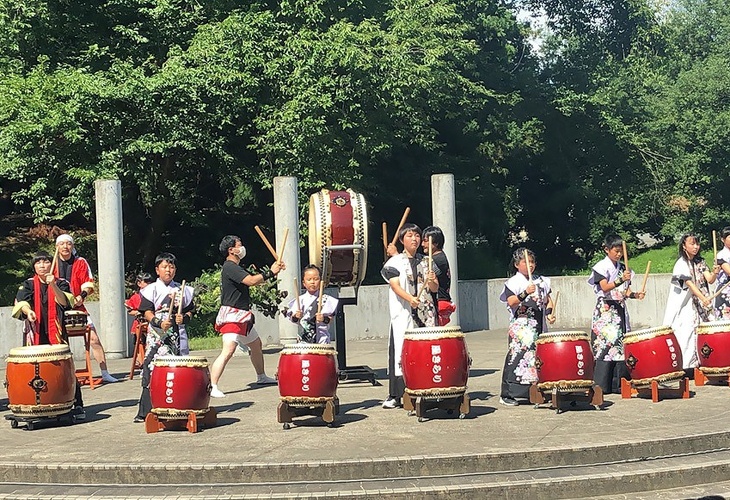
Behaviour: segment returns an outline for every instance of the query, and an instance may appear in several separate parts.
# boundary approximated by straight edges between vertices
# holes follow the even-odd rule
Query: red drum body
[[[684,377],[682,354],[673,331],[670,327],[664,326],[628,332],[624,337],[624,344],[625,362],[631,374],[632,385],[650,385],[652,381],[662,382],[680,379]]]
[[[710,374],[723,374],[730,373],[730,321],[725,320],[704,323],[700,323],[697,328],[697,351],[699,356],[700,364],[699,368],[703,373]]]
[[[68,346],[64,345],[41,345],[21,347],[11,349],[7,359],[6,384],[10,409],[15,416],[26,417],[56,416],[64,414],[70,411],[74,404],[76,384],[75,370],[71,353]]]
[[[359,286],[364,277],[367,265],[368,223],[365,200],[363,196],[349,189],[345,191],[332,191],[324,189],[310,197],[309,214],[309,253],[310,263],[318,266],[323,270],[325,283],[334,286]]]
[[[407,394],[419,396],[444,397],[462,394],[466,391],[469,372],[470,360],[464,336],[459,326],[417,328],[406,330],[401,358],[401,365]]]
[[[70,335],[81,335],[86,332],[88,323],[88,314],[86,311],[76,310],[65,311],[63,320],[66,332]]]
[[[589,336],[586,332],[574,331],[558,331],[540,334],[536,341],[536,358],[535,362],[538,375],[538,388],[543,389],[577,389],[593,387],[594,361]]]
[[[152,362],[152,371],[150,381],[150,394],[152,406],[152,412],[163,418],[187,418],[189,413],[193,413],[197,415],[204,414],[209,408],[211,385],[207,359],[203,357],[187,356],[160,356]]]
[[[278,383],[281,400],[292,401],[311,402],[331,400],[335,397],[338,383],[336,357],[336,350],[332,346],[324,344],[299,343],[286,346],[282,349],[278,366]]]

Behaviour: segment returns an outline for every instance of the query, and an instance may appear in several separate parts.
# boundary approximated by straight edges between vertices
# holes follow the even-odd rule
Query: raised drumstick
[[[296,296],[296,300],[297,308],[299,312],[302,312],[300,298],[300,288],[299,283],[297,278],[294,278],[294,288]]]
[[[178,309],[177,314],[182,314],[182,310],[184,297],[184,292],[186,284],[186,280],[183,280],[181,285],[180,294],[180,301],[178,305]]]
[[[382,226],[382,238],[385,251],[387,252],[388,243],[387,230],[387,223],[383,221]]]
[[[59,252],[58,247],[59,246],[56,246],[53,259],[52,262],[52,266],[51,266],[49,274],[54,274],[54,273],[56,266]]]
[[[276,252],[258,225],[257,224],[254,228],[270,252],[271,254],[278,263],[279,259],[279,258]]]
[[[557,318],[556,312],[557,310],[557,305],[560,294],[560,293],[559,289],[556,293],[556,295],[553,301],[553,311],[552,313],[555,318]]]
[[[285,230],[283,239],[281,249],[279,253],[279,258],[276,260],[278,264],[281,264],[281,260],[283,257],[283,255],[287,240],[289,231],[289,228],[286,228]]]
[[[321,314],[324,291],[324,280],[321,280],[320,283],[318,302],[317,314]]]
[[[628,255],[627,251],[626,242],[622,240],[622,247],[624,262],[625,268],[628,272],[629,269],[628,260]]]
[[[409,214],[410,210],[410,207],[406,207],[406,208],[399,224],[395,232],[393,239],[392,238],[391,244],[395,245],[398,239],[398,235],[400,231],[400,230],[405,223]]]
[[[525,249],[524,252],[524,259],[525,261],[528,274],[528,281],[532,282],[532,276],[530,266],[530,262],[529,255],[527,249]]]
[[[651,261],[648,261],[645,273],[642,284],[641,293],[645,293],[645,289],[647,281],[651,266]]]
[[[713,247],[714,257],[714,265],[717,265],[717,241],[716,232],[714,229],[712,232]]]

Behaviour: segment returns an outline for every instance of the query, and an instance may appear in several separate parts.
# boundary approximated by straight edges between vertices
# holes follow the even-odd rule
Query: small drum
[[[13,414],[19,417],[44,417],[61,415],[69,412],[74,405],[76,384],[75,370],[71,353],[68,345],[40,345],[12,348],[7,358],[7,367],[5,384],[8,395],[9,407]]]
[[[696,329],[697,335],[697,350],[700,362],[700,370],[706,374],[725,374],[730,373],[730,321],[726,320],[700,323]]]
[[[64,313],[64,324],[67,335],[81,335],[86,333],[88,322],[88,314],[86,311],[76,310],[69,310]]]
[[[625,362],[631,374],[631,381],[634,386],[650,385],[652,381],[663,382],[677,380],[684,378],[682,353],[672,329],[667,326],[663,326],[627,332],[624,337],[624,344]]]
[[[310,197],[309,214],[309,262],[323,269],[325,283],[335,286],[359,286],[364,278],[367,266],[368,220],[364,197],[350,189],[343,191],[332,191],[324,189]]]
[[[336,350],[331,345],[299,343],[285,346],[281,352],[278,367],[278,383],[280,395],[283,400],[289,402],[324,402],[335,398],[338,383],[336,359]]]
[[[207,359],[203,357],[189,356],[159,356],[152,363],[152,371],[150,381],[150,394],[152,406],[152,412],[160,418],[173,419],[187,418],[190,413],[201,415],[206,413],[209,409],[211,386],[210,376]]]
[[[536,341],[536,357],[535,361],[538,377],[538,388],[565,390],[591,388],[594,384],[593,380],[594,370],[594,359],[588,334],[580,331],[558,331],[541,333]]]
[[[410,329],[406,330],[401,358],[401,366],[407,393],[411,395],[433,398],[452,397],[465,393],[469,372],[470,360],[464,336],[459,326],[445,326]]]

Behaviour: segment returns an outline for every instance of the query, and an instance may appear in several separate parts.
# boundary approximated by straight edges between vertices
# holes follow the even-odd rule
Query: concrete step
[[[197,481],[194,477],[176,484],[154,484],[155,475],[151,473],[146,484],[117,483],[73,484],[62,481],[43,483],[8,481],[0,483],[0,498],[57,498],[62,494],[64,499],[89,498],[194,498],[209,499],[232,498],[378,498],[386,495],[390,498],[407,499],[423,499],[452,498],[456,499],[495,498],[523,499],[594,498],[601,495],[613,495],[607,498],[623,498],[616,495],[631,494],[631,498],[638,498],[636,493],[681,488],[685,491],[696,491],[690,487],[730,481],[730,449],[676,454],[672,456],[639,458],[617,462],[594,460],[591,464],[551,466],[546,460],[543,467],[484,472],[404,475],[399,473],[399,463],[394,461],[391,474],[378,478],[339,480],[270,481],[248,482],[221,482],[213,469],[208,471],[207,481]],[[321,463],[307,465],[327,476],[326,471],[332,464]]]

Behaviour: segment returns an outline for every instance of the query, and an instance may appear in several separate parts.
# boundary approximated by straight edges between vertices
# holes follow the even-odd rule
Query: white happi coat
[[[177,313],[182,294],[182,308],[184,309],[192,303],[194,292],[194,288],[187,285],[181,295],[181,284],[172,280],[167,286],[159,277],[155,282],[147,286],[140,291],[141,296],[153,303],[155,308],[154,315],[161,320],[169,319],[170,305],[172,295],[175,291],[175,302],[173,306],[172,317]],[[188,335],[187,337],[186,325],[182,324],[179,327],[179,339],[180,355],[189,355]],[[163,335],[162,331],[149,325],[148,327],[156,331],[159,336]],[[175,318],[170,318],[173,322]]]
[[[394,373],[397,377],[403,375],[400,363],[404,338],[406,330],[415,327],[412,315],[412,309],[410,303],[398,296],[390,286],[389,293],[389,306],[395,362]],[[408,282],[408,275],[412,272],[408,257],[405,253],[401,253],[392,257],[385,263],[384,267],[393,267],[399,271],[399,283],[402,288],[410,293],[413,293]]]

